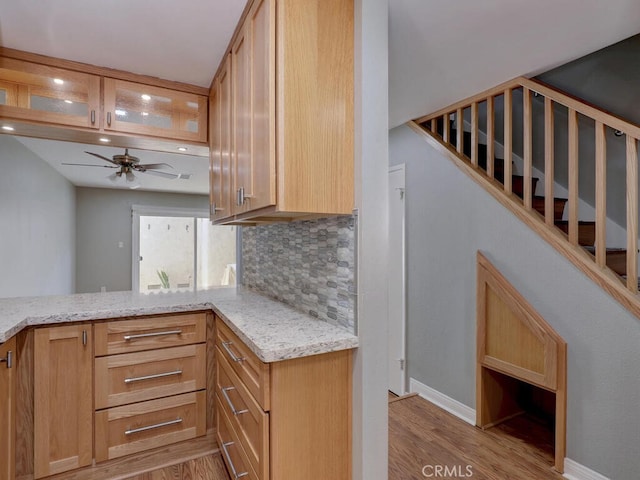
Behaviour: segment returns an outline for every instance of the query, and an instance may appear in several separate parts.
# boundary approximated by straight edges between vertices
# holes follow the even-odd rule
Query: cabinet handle
[[[178,419],[173,420],[152,425],[141,427],[134,429],[126,430],[124,435],[130,435],[150,430],[182,423],[184,419],[180,418],[176,418]]]
[[[123,337],[125,341],[130,341],[132,340],[146,338],[160,336],[175,335],[179,335],[183,332],[180,330],[172,330],[170,331],[156,332],[141,334],[128,335],[124,335]]]
[[[242,187],[237,190],[236,203],[237,206],[241,206],[242,204],[242,192],[243,188]]]
[[[175,371],[167,372],[163,373],[155,374],[144,376],[139,377],[125,378],[124,381],[125,384],[133,383],[135,382],[149,380],[166,377],[180,375],[184,372],[181,370],[177,370]]]
[[[87,331],[85,330],[83,330],[82,335],[82,342],[83,346],[86,346],[88,342],[88,338]]]
[[[229,397],[227,392],[232,390],[236,390],[236,388],[234,387],[227,387],[225,388],[221,388],[221,391],[224,397],[234,416],[237,416],[241,414],[248,413],[249,409],[240,410],[236,410],[235,406],[234,406]]]
[[[245,358],[243,357],[239,357],[228,347],[234,343],[230,341],[227,342],[222,342],[222,345],[231,358],[232,362],[241,362],[245,360]]]
[[[8,368],[8,369],[12,368],[12,358],[13,356],[12,351],[8,351],[7,354],[6,358],[0,358],[0,363],[6,363],[6,368]]]
[[[111,126],[111,112],[107,112],[107,125],[110,126]]]
[[[216,207],[216,205],[214,202],[212,205],[211,203],[210,213],[213,217],[214,216],[216,212],[225,210],[222,208]]]
[[[91,110],[91,117],[90,115],[91,120],[91,124],[95,124],[95,110]]]
[[[222,446],[225,457],[230,468],[234,480],[236,480],[240,478],[248,475],[248,472],[237,473],[237,472],[228,452],[227,447],[234,445],[234,441],[231,442],[223,443]]]

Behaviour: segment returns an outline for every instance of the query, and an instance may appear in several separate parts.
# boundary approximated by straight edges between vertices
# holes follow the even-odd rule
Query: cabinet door
[[[98,76],[77,72],[6,58],[0,58],[0,116],[20,120],[25,120],[70,126],[96,128],[100,127],[97,115],[100,104],[100,80]]]
[[[231,199],[232,179],[230,162],[231,160],[231,57],[227,56],[222,68],[212,88],[210,96],[210,149],[211,161],[210,170],[211,220],[215,221],[231,216]]]
[[[35,479],[67,471],[91,464],[93,456],[92,353],[91,325],[72,325],[38,329],[35,332],[34,367],[34,433]]]
[[[108,130],[198,142],[207,142],[207,98],[204,96],[114,79],[104,78],[104,128]]]
[[[275,11],[272,0],[258,0],[252,7],[245,21],[242,31],[234,43],[232,51],[233,83],[233,137],[235,189],[237,213],[254,210],[276,204],[275,123]]]
[[[16,348],[16,343],[14,337],[7,342],[0,345],[0,480],[13,480],[15,473],[15,371],[14,367]]]

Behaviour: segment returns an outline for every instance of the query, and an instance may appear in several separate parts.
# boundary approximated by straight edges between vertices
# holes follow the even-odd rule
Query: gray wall
[[[132,205],[139,205],[181,208],[208,209],[208,196],[127,190],[84,188],[76,188],[77,203],[76,214],[77,223],[76,238],[76,293],[99,292],[103,285],[109,291],[122,291],[131,289]],[[119,248],[119,241],[123,246]]]
[[[30,296],[74,293],[75,284],[75,196],[74,187],[45,162],[23,146],[19,141],[7,135],[0,135],[0,264],[2,271],[0,278],[0,297]]]
[[[640,403],[640,326],[639,321],[476,184],[411,130],[404,126],[390,130],[390,164],[406,164],[408,303],[408,372],[411,377],[471,407],[475,407],[475,342],[476,252],[480,249],[514,286],[568,343],[567,457],[613,479],[636,479],[640,466],[637,446],[640,423],[637,408]]]
[[[355,217],[343,216],[316,220],[252,227],[244,227],[242,236],[243,284],[295,307],[319,319],[355,331],[354,312],[355,288],[354,282],[355,244]]]

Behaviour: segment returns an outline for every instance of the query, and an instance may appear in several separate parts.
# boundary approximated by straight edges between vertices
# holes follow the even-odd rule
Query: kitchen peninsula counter
[[[142,294],[131,292],[114,292],[37,297],[27,297],[0,299],[0,343],[4,342],[25,328],[33,326],[54,325],[75,322],[207,310],[211,309],[236,333],[263,362],[272,362],[355,348],[359,345],[357,337],[344,329],[316,319],[280,302],[241,287],[223,287],[193,292]]]

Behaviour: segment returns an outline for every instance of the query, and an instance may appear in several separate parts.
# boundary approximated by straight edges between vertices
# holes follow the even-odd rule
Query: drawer
[[[160,348],[178,346],[204,342],[206,337],[206,313],[193,313],[191,314],[170,315],[127,320],[117,320],[96,324],[94,328],[95,346],[95,355],[99,356],[148,350]]]
[[[216,420],[217,440],[225,463],[230,473],[232,479],[245,478],[249,480],[269,480],[269,477],[259,477],[252,468],[244,450],[235,432],[231,426],[229,419],[223,409],[219,397],[216,397]]]
[[[206,344],[200,344],[96,358],[95,363],[95,409],[100,409],[189,392],[206,388]]]
[[[204,435],[206,431],[206,392],[201,391],[113,408],[96,412],[95,417],[95,457],[98,462],[155,448]]]
[[[224,324],[222,320],[217,319],[216,324],[217,333],[216,336],[216,345],[219,349],[220,354],[227,359],[233,370],[258,402],[262,409],[266,411],[270,410],[270,381],[269,376],[270,368],[269,364],[261,362],[256,355]]]
[[[242,383],[220,351],[218,351],[216,394],[220,400],[221,406],[230,422],[244,450],[247,457],[253,468],[261,478],[268,478],[269,468],[269,415],[263,411],[253,397]]]

